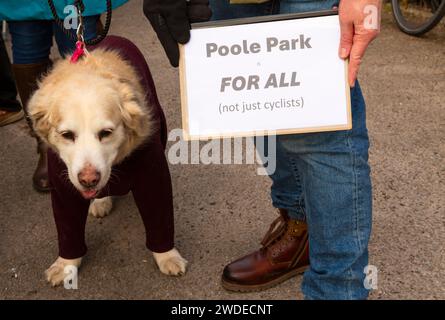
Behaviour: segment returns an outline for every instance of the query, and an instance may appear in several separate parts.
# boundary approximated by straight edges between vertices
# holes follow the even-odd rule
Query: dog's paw
[[[109,214],[111,212],[113,204],[112,199],[112,197],[103,197],[105,198],[98,199],[94,199],[91,203],[89,207],[89,213],[95,217],[98,218],[102,218]]]
[[[178,252],[175,248],[171,250],[164,253],[157,253],[153,252],[153,255],[158,266],[161,272],[167,275],[177,276],[181,276],[185,274],[187,265],[188,262]]]
[[[81,265],[82,258],[72,259],[65,259],[58,257],[56,261],[45,271],[46,280],[53,286],[57,286],[63,284],[64,280],[68,275],[66,268],[68,266],[73,266],[77,268]]]

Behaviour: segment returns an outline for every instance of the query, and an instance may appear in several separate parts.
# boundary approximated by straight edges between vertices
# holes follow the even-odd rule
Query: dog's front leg
[[[157,253],[153,252],[154,258],[161,272],[167,275],[180,276],[184,275],[186,271],[186,267],[188,262],[181,256],[177,249],[174,248],[164,253]]]
[[[79,268],[81,264],[82,258],[70,259],[65,259],[59,256],[54,263],[45,271],[46,278],[49,283],[53,286],[57,286],[63,283],[66,276],[68,276],[68,271],[69,271],[66,267],[70,266],[74,266],[75,268]]]

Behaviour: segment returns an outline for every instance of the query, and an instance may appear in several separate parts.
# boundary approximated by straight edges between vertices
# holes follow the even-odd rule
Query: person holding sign
[[[243,292],[264,290],[288,279],[305,270],[302,286],[302,290],[306,299],[367,299],[371,287],[367,281],[368,249],[372,220],[372,194],[368,156],[369,140],[366,126],[365,103],[360,87],[356,79],[360,63],[367,47],[379,32],[381,0],[335,0],[209,0],[214,20],[249,17],[278,13],[291,13],[326,10],[338,6],[341,31],[338,54],[341,59],[349,59],[348,80],[351,87],[352,129],[328,132],[281,135],[277,136],[276,171],[270,176],[272,180],[271,195],[273,206],[278,209],[280,215],[262,241],[262,248],[232,262],[225,267],[222,277],[223,288]],[[173,42],[186,43],[190,37],[186,17],[185,0],[169,0],[164,3],[177,3],[176,10],[169,13],[170,17],[174,15],[183,19],[183,28],[179,30],[172,19],[162,19],[161,27],[153,25],[174,67],[178,65],[179,54]],[[168,16],[165,12],[158,11],[157,15]],[[205,8],[207,1],[202,0],[200,4]],[[209,53],[213,52],[215,48],[209,48]]]

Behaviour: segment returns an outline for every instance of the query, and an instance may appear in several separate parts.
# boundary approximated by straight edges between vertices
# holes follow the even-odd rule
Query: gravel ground
[[[177,246],[190,263],[189,271],[183,278],[171,278],[160,274],[145,248],[143,227],[131,197],[120,198],[112,214],[104,220],[89,219],[87,229],[89,253],[81,270],[78,290],[53,289],[44,282],[43,272],[55,259],[57,252],[56,234],[48,196],[33,192],[30,179],[37,157],[33,140],[28,137],[22,123],[0,128],[0,191],[0,298],[7,299],[302,299],[299,276],[275,288],[262,292],[247,294],[235,294],[224,291],[219,284],[220,273],[227,262],[257,247],[262,236],[275,216],[268,194],[270,183],[269,178],[256,175],[256,165],[171,165],[176,213]],[[370,250],[370,262],[379,269],[378,289],[372,293],[371,299],[445,299],[445,206],[444,202],[445,112],[445,35],[443,27],[421,38],[412,38],[398,31],[390,15],[386,13],[383,18],[382,33],[369,49],[361,70],[360,79],[368,107],[368,126],[372,143],[370,156],[374,191],[374,222]],[[180,127],[179,87],[177,70],[171,68],[141,11],[141,1],[134,0],[114,12],[111,33],[124,36],[135,42],[146,56],[156,82],[159,96],[166,113],[170,129]]]

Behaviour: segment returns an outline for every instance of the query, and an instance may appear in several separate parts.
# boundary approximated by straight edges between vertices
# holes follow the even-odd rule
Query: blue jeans
[[[35,20],[33,21],[9,21],[8,24],[12,43],[13,63],[18,64],[27,64],[44,62],[49,59],[51,48],[53,43],[52,39],[54,35],[60,53],[63,57],[75,49],[75,40],[71,39],[63,33],[62,29],[52,20]],[[84,38],[87,40],[94,38],[96,35],[96,24],[99,18],[98,14],[97,16],[84,17]],[[69,30],[74,35],[77,30]]]
[[[272,180],[271,195],[274,207],[288,209],[291,217],[295,219],[306,219],[309,231],[310,267],[304,274],[302,289],[306,299],[366,299],[369,293],[363,284],[365,276],[364,269],[368,262],[368,242],[370,237],[372,220],[372,193],[368,160],[369,141],[366,126],[365,103],[357,81],[355,87],[351,89],[351,96],[353,129],[344,131],[287,135],[277,136],[277,167],[275,172],[270,176]],[[224,19],[263,15],[275,13],[289,13],[330,9],[339,0],[289,0],[273,1],[258,5],[230,5],[228,0],[210,0],[215,19]]]

